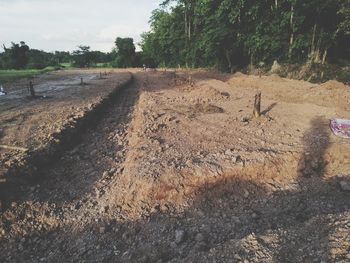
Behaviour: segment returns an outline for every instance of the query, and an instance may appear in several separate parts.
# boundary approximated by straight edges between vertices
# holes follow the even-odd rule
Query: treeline
[[[251,0],[166,0],[153,12],[150,22],[152,30],[142,35],[142,43],[143,55],[149,63],[170,67],[178,66],[201,67],[216,67],[222,70],[232,70],[237,67],[270,63],[274,61],[292,63],[310,61],[317,63],[324,63],[328,61],[334,63],[350,58],[350,0],[263,0],[259,1]]]
[[[142,65],[141,53],[135,51],[135,46],[132,38],[117,38],[115,42],[115,48],[110,52],[106,53],[99,51],[92,51],[89,46],[79,45],[78,49],[72,52],[59,51],[51,52],[47,52],[40,50],[32,49],[23,41],[18,44],[13,42],[10,47],[3,46],[3,52],[0,53],[0,69],[42,69],[50,66],[57,67],[62,67],[62,65],[68,65],[81,68],[88,67],[102,66],[127,67],[134,67]]]

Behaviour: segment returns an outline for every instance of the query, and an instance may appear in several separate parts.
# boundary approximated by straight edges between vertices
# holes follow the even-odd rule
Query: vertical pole
[[[80,85],[84,85],[83,78],[81,78],[81,82]]]
[[[255,95],[254,107],[253,114],[255,118],[257,118],[261,116],[261,92],[260,92]]]
[[[35,91],[33,86],[33,82],[31,80],[29,83],[29,90],[32,97],[35,97]]]

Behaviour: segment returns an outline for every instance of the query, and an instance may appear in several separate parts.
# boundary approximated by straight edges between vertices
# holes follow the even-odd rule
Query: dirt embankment
[[[76,147],[64,153],[57,161],[45,170],[47,176],[38,183],[24,187],[20,198],[15,199],[3,212],[0,223],[0,249],[7,252],[0,256],[6,261],[51,261],[167,262],[345,262],[349,259],[350,193],[340,182],[349,183],[350,166],[349,141],[334,136],[329,129],[329,117],[349,118],[349,105],[350,91],[347,87],[332,83],[319,85],[272,76],[259,78],[242,74],[224,75],[201,71],[191,72],[167,72],[135,72],[135,84],[127,87],[105,111],[97,125],[87,130]],[[262,92],[262,116],[256,119],[252,117],[254,94]]]
[[[127,73],[109,74],[103,74],[102,78],[92,71],[78,71],[65,74],[60,72],[44,75],[35,80],[35,87],[38,98],[30,98],[23,89],[26,84],[22,81],[9,87],[9,95],[2,98],[0,102],[1,111],[0,120],[2,124],[0,142],[5,147],[1,147],[0,180],[5,181],[26,177],[38,173],[37,169],[54,159],[66,148],[78,142],[80,133],[89,126],[93,125],[105,107],[117,93],[118,89],[128,84],[131,80],[131,75]],[[81,78],[84,82],[81,86]]]

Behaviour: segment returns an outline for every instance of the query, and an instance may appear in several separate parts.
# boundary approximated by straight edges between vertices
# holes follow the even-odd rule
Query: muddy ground
[[[30,100],[23,94],[9,100],[0,99],[1,144],[20,146],[29,151],[1,150],[1,165],[4,176],[1,184],[0,257],[3,262],[304,262],[350,262],[350,141],[332,135],[328,126],[331,117],[350,118],[350,88],[333,80],[322,85],[270,76],[249,76],[238,73],[229,75],[198,71],[138,72],[132,69],[132,73],[114,71],[100,80],[98,72],[86,71],[66,71],[40,76],[36,82],[51,99]],[[262,117],[252,118],[252,104],[257,90],[262,92]],[[89,85],[78,86],[83,73]],[[12,181],[13,176],[22,180]]]

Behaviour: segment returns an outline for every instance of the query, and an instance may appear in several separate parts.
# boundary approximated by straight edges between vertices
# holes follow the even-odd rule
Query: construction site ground
[[[350,87],[336,81],[314,84],[304,81],[281,78],[275,75],[261,77],[239,73],[225,74],[199,70],[101,70],[61,70],[39,76],[33,80],[38,97],[30,97],[26,88],[29,80],[21,80],[6,87],[9,94],[0,98],[0,262],[255,262],[350,262],[350,140],[334,136],[329,127],[330,118],[350,118]],[[262,92],[262,115],[258,118],[253,117],[254,95]]]

